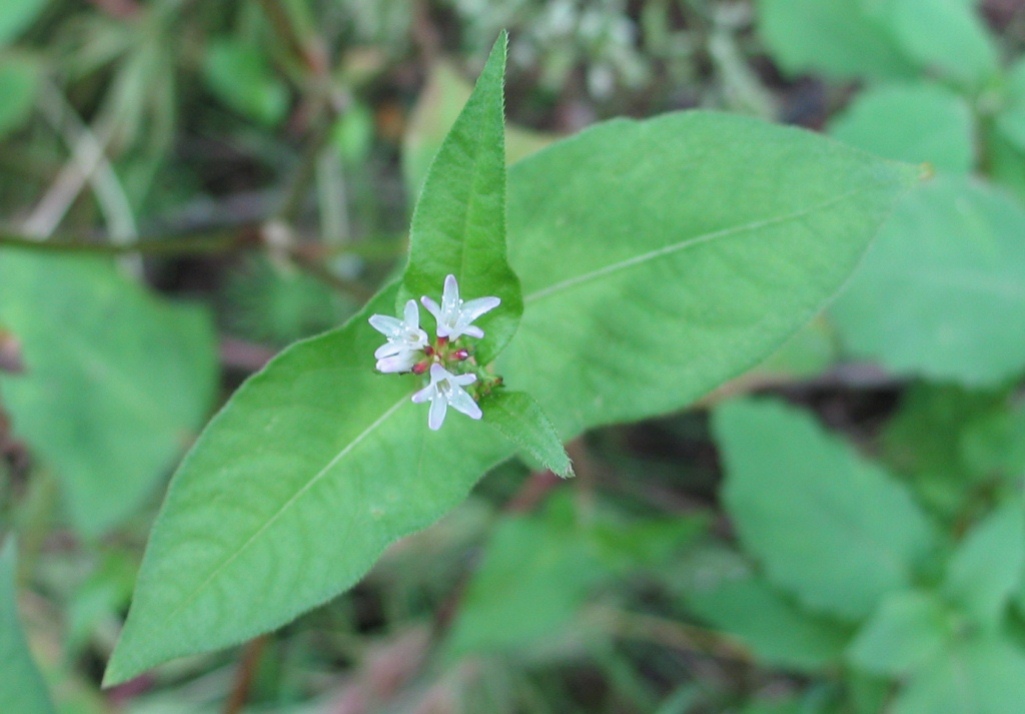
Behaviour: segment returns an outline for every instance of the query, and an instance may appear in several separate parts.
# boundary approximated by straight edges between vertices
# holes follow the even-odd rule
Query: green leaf
[[[896,677],[906,675],[933,658],[953,636],[953,625],[949,614],[942,603],[932,594],[919,591],[899,591],[886,596],[879,607],[861,629],[847,651],[847,658],[854,665],[867,672]]]
[[[915,66],[896,42],[886,22],[865,10],[857,0],[759,0],[757,7],[760,32],[774,59],[788,73],[816,72],[840,79],[863,77],[878,79],[913,78],[916,73]]]
[[[519,280],[508,264],[506,256],[506,185],[503,80],[505,67],[507,36],[503,33],[495,45],[472,94],[441,147],[430,168],[412,220],[409,263],[404,276],[398,302],[427,295],[440,302],[443,284],[448,273],[455,275],[464,301],[492,295],[501,298],[502,304],[475,322],[485,331],[485,338],[477,348],[478,359],[486,365],[501,351],[513,335],[524,309]]]
[[[996,626],[1010,597],[1020,586],[1025,565],[1025,515],[1019,502],[1011,500],[1000,507],[971,529],[955,551],[949,563],[943,590],[945,595],[953,602],[977,625],[984,628],[992,628]]]
[[[0,253],[0,321],[21,343],[26,370],[22,375],[0,376],[5,404],[12,415],[14,432],[55,468],[65,490],[66,503],[75,526],[93,537],[120,522],[154,494],[158,481],[187,444],[207,414],[216,388],[217,359],[211,324],[206,313],[192,307],[167,304],[120,275],[109,261],[5,250]]]
[[[909,587],[917,562],[931,546],[932,534],[929,524],[904,489],[877,466],[861,459],[849,446],[825,433],[810,417],[793,408],[766,402],[733,402],[716,409],[713,426],[726,464],[725,502],[746,550],[761,560],[772,583],[792,593],[812,610],[852,619],[868,616],[886,594]]]
[[[381,375],[373,370],[373,353],[383,339],[367,322],[369,315],[392,310],[397,290],[391,289],[378,296],[343,328],[293,345],[278,355],[263,372],[249,379],[211,422],[174,477],[148,543],[129,616],[104,678],[107,684],[119,683],[162,661],[185,654],[227,646],[279,626],[357,582],[391,541],[427,526],[461,501],[486,469],[511,455],[511,447],[486,425],[453,412],[439,432],[428,430],[426,408],[409,400],[421,382],[413,375]]]
[[[1020,648],[1004,640],[995,638],[982,638],[955,645],[941,654],[923,671],[908,683],[892,705],[891,714],[1017,714],[1025,710],[1025,655]]]
[[[19,622],[15,584],[15,540],[9,537],[0,554],[0,663],[0,711],[21,714],[49,714],[54,711],[46,686],[33,660]]]
[[[848,627],[831,620],[805,612],[772,589],[759,577],[748,577],[743,579],[724,582],[706,591],[686,594],[687,606],[699,617],[742,641],[767,665],[814,673],[839,661],[850,634]]]
[[[499,365],[508,385],[537,397],[563,438],[571,438],[588,425],[661,414],[684,405],[765,357],[823,305],[853,269],[885,213],[917,173],[812,135],[730,116],[698,113],[666,116],[649,122],[611,122],[540,152],[510,173],[511,247],[532,291],[523,325]],[[428,432],[426,409],[408,400],[421,383],[417,377],[374,374],[372,354],[383,338],[366,323],[370,314],[393,311],[398,289],[388,289],[345,327],[287,349],[239,390],[205,431],[175,476],[148,545],[129,617],[104,680],[115,684],[171,657],[227,646],[278,626],[354,584],[388,544],[433,522],[460,501],[487,468],[512,455],[514,449],[488,426],[453,413],[439,432]]]
[[[31,115],[40,82],[40,69],[37,63],[22,59],[8,58],[0,62],[0,133],[1,140],[27,123]]]
[[[275,126],[283,120],[289,108],[289,97],[287,87],[273,72],[260,48],[235,38],[221,38],[212,42],[207,49],[203,65],[204,78],[209,89],[228,106],[247,117],[267,126]]]
[[[31,26],[47,6],[49,0],[5,0],[0,5],[0,47],[8,44],[15,39]]]
[[[487,398],[482,404],[485,422],[495,427],[502,435],[535,458],[543,467],[564,478],[572,477],[573,473],[572,466],[557,432],[537,402],[527,393],[500,390]]]
[[[515,340],[501,356],[498,368],[510,388],[526,391],[538,399],[564,440],[595,425],[640,419],[680,408],[757,364],[812,318],[848,277],[895,201],[917,177],[917,169],[884,161],[804,131],[779,127],[735,115],[688,111],[639,122],[618,120],[601,124],[545,150],[511,168],[509,201],[510,261],[522,281],[526,310]]]
[[[927,84],[871,88],[859,94],[847,109],[830,124],[830,134],[847,143],[892,159],[919,163],[928,161],[939,169],[962,173],[970,172],[974,164],[974,121],[971,109],[960,96],[940,86]]]
[[[846,291],[832,308],[832,316],[842,339],[853,354],[877,360],[896,373],[919,375],[938,380],[954,380],[969,386],[994,386],[1022,372],[1025,361],[1025,285],[1025,210],[1016,201],[987,185],[966,178],[940,177],[918,189],[898,206]]]
[[[885,428],[882,441],[884,458],[891,468],[908,479],[933,513],[941,514],[952,526],[961,516],[966,499],[991,475],[988,470],[977,468],[968,456],[969,434],[1005,411],[1004,396],[1000,393],[968,391],[955,385],[919,383],[911,386],[904,395],[898,412]]]
[[[890,0],[889,21],[897,40],[907,55],[926,68],[936,70],[942,75],[972,87],[979,87],[999,70],[997,52],[974,3],[963,0]]]
[[[562,494],[551,501],[542,515],[509,517],[500,522],[487,545],[483,561],[468,586],[444,647],[446,657],[454,658],[473,653],[533,653],[574,633],[580,626],[574,624],[591,590],[610,574],[597,556],[587,531],[577,524],[571,499]]]

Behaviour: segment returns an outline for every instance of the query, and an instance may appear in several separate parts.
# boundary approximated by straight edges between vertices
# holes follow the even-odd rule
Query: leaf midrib
[[[799,219],[825,209],[860,194],[878,188],[873,186],[856,189],[807,208],[780,216],[751,222],[696,236],[644,253],[602,267],[567,279],[536,291],[524,297],[525,304],[541,300],[574,287],[654,260],[669,255],[719,239]]]
[[[405,395],[390,407],[376,420],[342,449],[271,516],[247,540],[219,565],[179,604],[167,612],[163,619],[165,624],[198,598],[199,594],[227,568],[285,513],[349,453],[388,419],[404,404],[408,402],[409,395]]]

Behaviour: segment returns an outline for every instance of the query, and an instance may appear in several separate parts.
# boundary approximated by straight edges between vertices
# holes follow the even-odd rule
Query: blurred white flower
[[[419,403],[430,400],[428,425],[433,430],[438,430],[444,421],[448,405],[474,419],[481,419],[482,412],[479,406],[463,387],[476,381],[476,376],[472,374],[454,375],[439,364],[435,363],[430,367],[430,384],[412,396],[412,402]]]

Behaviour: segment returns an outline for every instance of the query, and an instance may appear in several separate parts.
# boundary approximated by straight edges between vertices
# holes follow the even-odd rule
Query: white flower
[[[376,368],[383,373],[409,372],[421,357],[421,353],[428,343],[428,335],[419,326],[419,311],[415,300],[410,299],[406,304],[404,310],[404,319],[375,314],[368,319],[372,327],[387,337],[387,342],[376,350],[374,355],[377,360]]]
[[[501,301],[496,297],[485,297],[464,302],[459,297],[459,289],[455,276],[450,274],[445,279],[441,307],[433,300],[425,296],[420,300],[436,319],[438,337],[454,341],[464,334],[477,338],[483,337],[484,333],[480,328],[470,325],[474,320],[498,306]]]
[[[481,419],[482,412],[479,406],[462,387],[476,381],[476,375],[472,374],[454,375],[439,364],[435,363],[430,368],[430,385],[412,395],[412,401],[416,403],[431,400],[428,424],[433,431],[439,429],[443,422],[449,405],[473,419]]]

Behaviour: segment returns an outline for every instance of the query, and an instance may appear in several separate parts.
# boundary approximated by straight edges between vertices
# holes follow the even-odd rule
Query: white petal
[[[482,412],[479,406],[467,392],[458,387],[454,387],[449,397],[449,402],[453,408],[474,419],[480,419],[482,416]]]
[[[421,299],[422,304],[426,307],[429,312],[435,317],[436,321],[440,322],[441,316],[441,311],[437,303],[432,299],[424,295]]]
[[[453,375],[441,365],[437,363],[432,363],[430,370],[430,379],[432,387],[438,382],[447,379],[452,379]]]
[[[496,297],[485,297],[468,301],[461,306],[460,311],[460,318],[468,323],[473,321],[482,315],[499,306],[502,301]]]
[[[484,334],[483,330],[479,327],[473,325],[464,327],[458,331],[459,335],[466,335],[477,338],[482,338]],[[453,337],[453,339],[457,339],[457,337]]]
[[[401,333],[403,328],[403,322],[396,318],[388,316],[375,314],[369,318],[369,322],[373,328],[390,338],[398,337]]]
[[[461,375],[451,375],[449,379],[453,384],[461,387],[475,382],[477,378],[475,374],[465,374]]]
[[[439,397],[432,400],[429,412],[429,427],[433,430],[438,430],[442,425],[446,414],[448,402],[443,398]]]
[[[393,356],[407,350],[406,347],[400,343],[389,341],[380,347],[375,351],[374,356],[377,359]]]
[[[415,403],[422,403],[432,398],[436,391],[435,385],[432,383],[412,395],[411,400]]]
[[[458,283],[454,275],[450,274],[445,278],[442,300],[442,307],[447,312],[453,311],[458,308],[460,303]]]
[[[415,300],[411,299],[406,303],[404,310],[404,320],[406,329],[413,330],[417,329],[419,326],[419,312],[417,304]]]
[[[376,367],[381,373],[398,373],[410,371],[417,361],[417,354],[408,351],[392,356],[378,360]]]

